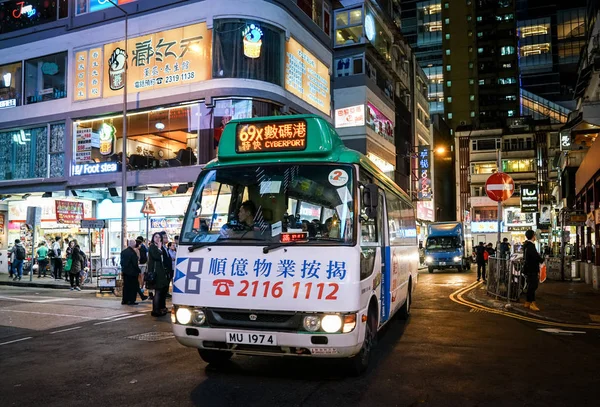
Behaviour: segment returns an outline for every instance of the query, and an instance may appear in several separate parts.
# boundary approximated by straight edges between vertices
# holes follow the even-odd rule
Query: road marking
[[[2,343],[0,343],[0,346],[23,341],[34,338],[32,337],[27,337],[23,338],[15,340]]]
[[[96,320],[100,318],[94,317],[89,317],[77,315],[64,314],[50,313],[43,312],[29,311],[18,310],[4,309],[0,309],[0,312],[5,312],[24,313],[29,314],[44,315],[62,317],[70,317],[83,319],[94,320]]]
[[[68,301],[73,301],[78,299],[76,298],[52,298],[44,300],[38,300],[23,298],[14,297],[6,296],[0,296],[0,299],[5,299],[15,301],[27,302],[32,303],[47,303],[51,302]]]
[[[450,294],[449,299],[455,303],[469,307],[473,309],[477,309],[485,311],[489,313],[496,314],[528,322],[536,323],[536,324],[554,327],[576,328],[583,329],[591,329],[600,330],[600,325],[587,325],[581,324],[559,323],[521,315],[480,305],[464,299],[462,295],[473,289],[483,283],[477,282],[473,282],[473,283]]]
[[[76,326],[78,327],[74,327],[60,330],[56,331],[50,332],[50,334],[53,334],[65,332],[74,330],[79,329],[82,327],[80,326]]]
[[[111,319],[109,320],[96,323],[93,324],[95,325],[99,325],[113,322],[120,321],[132,318],[146,316],[143,314],[133,314],[135,315],[130,315],[128,316],[115,319]]]
[[[101,319],[105,320],[108,320],[125,316],[131,315],[131,313],[122,313],[124,314],[120,314],[103,318]]]
[[[563,330],[555,328],[540,328],[537,330],[543,331],[548,333],[559,334],[564,334],[568,335],[577,334],[584,334],[587,332],[581,331],[577,331]]]

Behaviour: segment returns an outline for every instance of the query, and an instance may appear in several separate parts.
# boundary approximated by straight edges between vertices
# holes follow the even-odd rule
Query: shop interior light
[[[155,128],[159,130],[163,130],[165,127],[164,123],[160,122],[158,122],[155,124]]]

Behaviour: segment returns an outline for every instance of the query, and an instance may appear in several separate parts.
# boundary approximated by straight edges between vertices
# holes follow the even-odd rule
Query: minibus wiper
[[[297,241],[293,241],[289,242],[282,242],[274,243],[263,248],[263,253],[266,254],[270,251],[283,246],[287,246],[294,245],[298,243]]]
[[[233,240],[255,241],[264,241],[264,239],[254,238],[249,238],[227,237],[222,237],[224,238],[219,237],[218,241],[210,242],[204,242],[196,244],[188,248],[188,252],[192,252],[203,247],[214,245],[221,245],[224,241]]]

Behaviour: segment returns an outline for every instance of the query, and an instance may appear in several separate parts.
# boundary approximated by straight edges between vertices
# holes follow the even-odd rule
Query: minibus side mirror
[[[373,184],[368,184],[364,186],[363,193],[363,206],[365,210],[365,213],[369,218],[374,219],[376,218],[377,209],[379,200],[378,193],[379,189],[377,185]]]

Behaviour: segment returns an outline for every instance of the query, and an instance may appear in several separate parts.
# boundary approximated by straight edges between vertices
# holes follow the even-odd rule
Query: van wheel
[[[231,359],[233,353],[226,351],[219,351],[202,349],[198,349],[198,352],[203,361],[209,364],[216,365],[222,365]]]
[[[428,267],[428,271],[429,273],[433,273],[434,272],[434,268],[432,267]]]
[[[412,295],[412,290],[411,283],[409,283],[409,285],[406,300],[404,304],[401,308],[399,312],[399,315],[400,319],[405,320],[410,316],[411,309]]]
[[[377,332],[374,326],[375,319],[372,311],[369,311],[365,329],[365,335],[362,346],[358,354],[350,358],[350,370],[352,375],[357,376],[361,375],[368,367],[372,350],[375,344]]]

